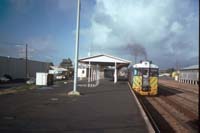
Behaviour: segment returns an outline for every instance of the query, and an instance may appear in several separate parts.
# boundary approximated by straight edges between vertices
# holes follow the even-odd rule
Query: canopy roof
[[[199,69],[199,65],[197,64],[198,65],[194,65],[183,68],[180,70],[196,70],[197,69],[198,70]]]
[[[51,71],[52,70],[59,71],[69,71],[66,69],[61,67],[55,66],[50,66]]]
[[[82,63],[87,63],[91,62],[89,63],[94,64],[109,65],[112,65],[116,63],[120,64],[124,64],[128,65],[132,62],[121,58],[120,58],[105,54],[99,54],[101,55],[97,55],[84,58],[79,59],[79,62]]]

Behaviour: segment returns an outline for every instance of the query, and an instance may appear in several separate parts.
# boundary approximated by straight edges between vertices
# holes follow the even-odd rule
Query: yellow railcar
[[[158,93],[158,75],[159,67],[151,62],[152,61],[141,61],[140,63],[129,66],[128,71],[128,79],[131,86],[133,90],[141,95],[157,95]]]

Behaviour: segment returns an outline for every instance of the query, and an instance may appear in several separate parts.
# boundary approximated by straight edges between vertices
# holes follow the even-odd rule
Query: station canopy
[[[102,66],[111,66],[115,65],[115,63],[117,64],[117,68],[120,68],[125,66],[126,68],[131,62],[131,61],[120,58],[105,54],[99,54],[101,55],[97,55],[84,58],[79,59],[80,64],[81,63],[88,64],[90,63],[94,65],[97,64],[98,64]]]

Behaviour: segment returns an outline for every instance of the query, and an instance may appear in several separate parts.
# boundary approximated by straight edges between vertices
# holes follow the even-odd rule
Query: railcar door
[[[134,90],[139,91],[141,89],[142,85],[142,76],[141,72],[142,74],[141,69],[135,68],[133,70],[133,89],[136,89]]]
[[[149,76],[149,69],[143,69],[142,76],[142,90],[145,91],[149,91],[150,89]]]
[[[152,68],[150,72],[150,81],[149,79],[150,83],[150,87],[153,94],[154,95],[156,95],[158,92],[158,69],[156,68]]]

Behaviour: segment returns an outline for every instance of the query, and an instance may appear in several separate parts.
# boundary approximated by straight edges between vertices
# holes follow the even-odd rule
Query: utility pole
[[[78,0],[77,3],[77,17],[76,32],[76,41],[75,52],[75,56],[74,63],[75,61],[74,65],[75,63],[74,70],[74,80],[73,91],[69,92],[68,95],[80,95],[80,94],[77,90],[77,79],[78,73],[77,75],[78,64],[78,60],[79,46],[79,34],[80,20],[80,0]]]
[[[28,78],[28,44],[26,44],[26,52],[24,53],[26,53],[25,57],[26,63],[25,62],[26,66],[25,65],[26,73],[26,78]]]

